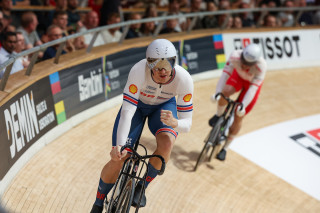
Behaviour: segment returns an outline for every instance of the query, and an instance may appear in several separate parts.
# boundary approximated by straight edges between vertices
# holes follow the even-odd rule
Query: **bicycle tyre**
[[[219,139],[221,135],[221,125],[215,125],[212,130],[211,138],[208,139],[212,141],[212,149],[208,159],[209,163],[210,161],[211,163],[212,157],[215,151],[219,141]]]
[[[135,187],[135,180],[132,178],[128,180],[125,186],[122,190],[122,192],[120,192],[119,197],[117,204],[116,213],[129,213],[133,199]]]
[[[215,149],[217,143],[216,143],[218,135],[219,135],[220,125],[215,125],[210,131],[207,137],[206,138],[205,144],[203,148],[198,157],[196,164],[194,168],[194,171],[196,171],[200,163],[203,162],[205,157],[207,157],[209,163],[211,161],[213,153]],[[210,155],[208,155],[210,148],[212,148]]]

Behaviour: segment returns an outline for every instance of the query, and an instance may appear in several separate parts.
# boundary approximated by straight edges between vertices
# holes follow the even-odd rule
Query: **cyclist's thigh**
[[[155,136],[162,132],[166,132],[170,133],[176,137],[177,137],[178,134],[172,127],[168,126],[161,122],[160,117],[161,110],[170,110],[175,118],[177,119],[177,113],[176,102],[175,98],[173,98],[168,101],[158,106],[148,117],[148,124],[149,128],[153,135],[155,135]]]
[[[233,71],[232,75],[229,77],[224,88],[223,89],[223,93],[228,96],[232,95],[234,93],[239,91],[243,88],[244,80],[240,77],[236,71]]]
[[[143,116],[139,108],[138,107],[131,121],[131,125],[129,133],[127,140],[127,144],[129,144],[132,146],[135,144],[141,132],[142,132],[143,126],[144,121]],[[117,131],[119,123],[120,115],[121,117],[121,113],[122,107],[119,111],[117,116],[116,119],[113,130],[112,142],[112,146],[116,146],[117,136]]]

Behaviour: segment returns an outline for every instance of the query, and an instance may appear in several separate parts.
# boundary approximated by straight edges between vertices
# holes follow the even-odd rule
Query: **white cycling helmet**
[[[173,70],[174,66],[176,62],[176,49],[172,43],[168,40],[164,39],[157,39],[150,43],[146,51],[146,55],[147,63],[148,67],[152,70],[154,69],[159,70],[164,69],[169,70]]]
[[[242,63],[244,63],[246,65],[251,66],[257,63],[257,62],[261,56],[261,51],[260,47],[256,44],[252,43],[252,44],[247,45],[244,49],[241,55]]]

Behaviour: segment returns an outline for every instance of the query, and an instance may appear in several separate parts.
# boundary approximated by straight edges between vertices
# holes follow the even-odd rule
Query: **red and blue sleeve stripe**
[[[128,102],[136,106],[137,106],[138,102],[138,100],[129,95],[125,93],[123,95],[123,100]]]
[[[191,105],[177,105],[177,111],[182,112],[186,112],[193,111],[193,104],[189,104]]]

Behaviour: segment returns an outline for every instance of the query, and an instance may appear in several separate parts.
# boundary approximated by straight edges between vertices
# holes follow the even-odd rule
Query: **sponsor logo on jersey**
[[[183,99],[185,102],[189,102],[191,100],[192,96],[192,94],[188,94],[184,96]]]
[[[136,85],[132,84],[129,86],[129,91],[133,94],[137,93],[138,90]]]

